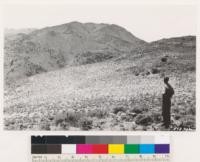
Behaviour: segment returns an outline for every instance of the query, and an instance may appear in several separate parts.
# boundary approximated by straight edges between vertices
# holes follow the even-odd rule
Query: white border
[[[44,3],[53,4],[98,4],[100,3],[111,4],[115,3],[120,4],[124,3],[137,4],[161,4],[165,5],[170,4],[198,4],[198,23],[197,52],[197,57],[196,61],[197,65],[196,80],[196,109],[197,113],[196,118],[196,132],[152,132],[154,131],[143,132],[139,131],[135,132],[113,131],[66,131],[19,131],[3,131],[3,104],[1,104],[0,125],[0,147],[1,161],[11,162],[16,161],[25,162],[30,161],[30,136],[33,135],[95,135],[163,135],[170,134],[172,143],[171,147],[172,155],[172,162],[184,162],[195,161],[199,160],[199,148],[200,142],[199,138],[200,136],[199,125],[200,121],[199,117],[200,93],[199,95],[200,81],[200,71],[199,67],[200,59],[199,52],[200,54],[199,42],[200,24],[199,26],[200,10],[200,5],[198,0],[167,0],[169,1],[159,0],[112,0],[95,0],[61,0],[57,1],[51,0],[28,0],[24,1],[16,0],[5,0],[1,2],[1,6],[4,4],[11,4],[15,3],[19,4],[23,3],[30,4],[46,4]],[[0,44],[1,49],[0,62],[0,70],[1,74],[0,81],[0,90],[3,90],[3,41],[2,37],[3,33],[2,28],[0,28]],[[3,103],[3,93],[0,94],[1,103]],[[2,13],[0,18],[2,21]],[[2,26],[1,21],[0,22],[0,27]],[[3,8],[1,8],[0,8],[1,13]]]

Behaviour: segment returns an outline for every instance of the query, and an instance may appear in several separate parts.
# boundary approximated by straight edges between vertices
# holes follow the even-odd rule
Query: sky
[[[3,7],[3,28],[40,28],[68,23],[74,21],[78,21],[83,23],[87,22],[102,23],[116,24],[125,28],[133,34],[139,38],[149,42],[165,38],[188,35],[196,35],[197,25],[197,8],[193,5],[161,5],[117,4],[63,4],[59,5],[51,4],[31,4],[27,5],[7,5]]]

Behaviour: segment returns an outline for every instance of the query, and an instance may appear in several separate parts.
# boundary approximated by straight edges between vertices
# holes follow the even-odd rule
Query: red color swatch
[[[92,148],[93,154],[108,154],[108,145],[106,144],[94,144],[93,146],[92,144]]]

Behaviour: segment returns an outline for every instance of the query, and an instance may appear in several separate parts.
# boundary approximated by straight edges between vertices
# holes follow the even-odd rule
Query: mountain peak
[[[26,34],[26,36],[21,36],[19,35],[13,39],[6,39],[5,54],[6,61],[5,66],[6,78],[19,78],[27,76],[34,75],[38,73],[49,71],[61,68],[65,66],[74,65],[88,64],[105,61],[118,57],[125,54],[131,53],[132,50],[141,46],[145,45],[146,43],[133,35],[128,31],[122,27],[114,24],[106,24],[100,23],[100,24],[88,22],[89,23],[83,23],[75,21],[69,23],[43,28]]]

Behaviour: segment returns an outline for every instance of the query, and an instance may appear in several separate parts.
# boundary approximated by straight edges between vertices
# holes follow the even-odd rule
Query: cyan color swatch
[[[140,143],[139,148],[140,153],[145,154],[154,154],[155,152],[155,145],[153,144],[141,144]]]

